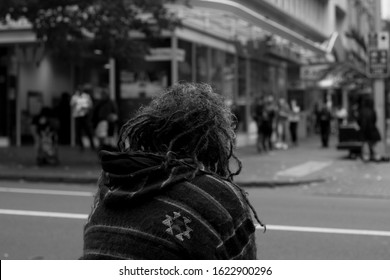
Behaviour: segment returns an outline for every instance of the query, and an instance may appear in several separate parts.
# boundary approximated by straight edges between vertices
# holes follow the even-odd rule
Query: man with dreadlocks
[[[100,151],[102,172],[92,211],[84,230],[84,248],[81,259],[256,259],[255,228],[250,209],[259,223],[263,226],[242,189],[231,181],[241,170],[241,163],[233,153],[234,133],[234,118],[222,97],[205,84],[182,83],[172,86],[140,111],[122,127],[118,145],[120,152]],[[229,159],[234,159],[238,169],[235,173],[230,171]]]

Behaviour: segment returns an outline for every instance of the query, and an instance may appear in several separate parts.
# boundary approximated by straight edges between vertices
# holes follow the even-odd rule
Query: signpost
[[[386,32],[380,32],[378,33],[370,33],[368,43],[368,76],[375,79],[379,79],[389,77],[390,73],[389,64],[389,34]]]
[[[389,76],[389,34],[382,31],[381,5],[381,1],[374,1],[375,15],[375,34],[370,34],[368,42],[368,51],[369,57],[367,74],[373,79],[373,89],[375,109],[377,116],[377,125],[383,140],[377,145],[377,151],[378,155],[386,155],[386,132],[385,109],[385,91],[384,78]]]

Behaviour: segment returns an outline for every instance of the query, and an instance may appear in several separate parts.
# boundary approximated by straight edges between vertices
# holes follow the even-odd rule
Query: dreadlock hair
[[[234,128],[237,121],[221,95],[215,93],[210,85],[203,83],[180,83],[168,88],[159,96],[152,100],[149,106],[140,108],[135,117],[127,121],[121,128],[118,144],[119,150],[123,152],[138,151],[164,156],[166,165],[175,160],[187,166],[185,159],[189,158],[197,165],[192,175],[194,177],[203,166],[209,171],[230,181],[242,194],[260,225],[266,230],[266,226],[259,218],[254,208],[249,201],[244,190],[232,182],[234,176],[241,172],[242,164],[233,151],[235,135]],[[169,177],[161,186],[168,185],[175,173],[179,171],[180,167],[173,167]],[[232,157],[236,162],[237,168],[236,172],[231,171],[229,161]]]
[[[121,130],[118,145],[120,151],[139,151],[157,154],[164,156],[166,160],[190,158],[197,164],[197,171],[203,166],[208,170],[222,177],[231,181],[234,176],[240,173],[242,166],[240,161],[233,152],[235,134],[234,130],[235,118],[230,109],[225,103],[223,97],[214,91],[210,85],[202,83],[180,83],[168,88],[159,96],[152,100],[149,106],[143,107],[137,112],[136,116],[125,123]],[[230,170],[229,161],[232,157],[236,162],[237,169],[234,173]]]

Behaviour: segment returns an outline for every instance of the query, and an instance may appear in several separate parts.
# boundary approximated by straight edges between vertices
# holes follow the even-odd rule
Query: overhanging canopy
[[[369,81],[365,73],[360,72],[357,68],[352,65],[348,63],[335,63],[329,67],[329,68],[324,74],[321,79],[317,81],[317,85],[321,88],[330,88],[351,87],[362,87],[366,86]]]
[[[241,4],[237,1],[227,0],[189,0],[190,7],[197,7],[208,8],[217,10],[221,11],[226,11],[246,20],[256,26],[263,28],[268,31],[278,35],[313,52],[320,55],[325,55],[328,53],[326,48],[320,44],[312,41],[293,31],[285,27],[278,23],[267,18],[263,15]]]

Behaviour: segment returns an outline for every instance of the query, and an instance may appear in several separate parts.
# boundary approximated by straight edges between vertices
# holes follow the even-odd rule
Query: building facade
[[[180,81],[204,82],[212,84],[216,91],[224,95],[228,103],[235,106],[239,122],[239,146],[254,143],[256,136],[256,128],[251,115],[251,106],[258,96],[271,96],[275,98],[296,99],[303,110],[299,136],[305,137],[309,130],[310,122],[308,116],[315,101],[332,91],[339,90],[339,85],[328,85],[323,88],[316,84],[320,78],[316,73],[327,70],[328,76],[334,76],[336,70],[329,71],[329,65],[333,66],[347,61],[360,72],[358,66],[365,58],[357,41],[345,35],[352,27],[364,33],[371,30],[372,15],[367,1],[345,0],[201,0],[179,1],[167,7],[176,13],[183,21],[182,27],[170,33],[166,32],[154,42],[149,55],[122,70],[115,66],[115,61],[99,61],[99,53],[92,54],[82,62],[66,62],[50,56],[44,50],[44,46],[38,44],[27,22],[0,28],[0,113],[0,143],[21,145],[28,142],[29,120],[43,106],[55,107],[63,93],[72,93],[76,85],[86,82],[96,88],[109,83],[112,96],[119,102],[121,120],[126,120],[141,105],[147,103],[165,87]],[[314,71],[317,66],[321,71]],[[348,72],[344,66],[342,71]]]

